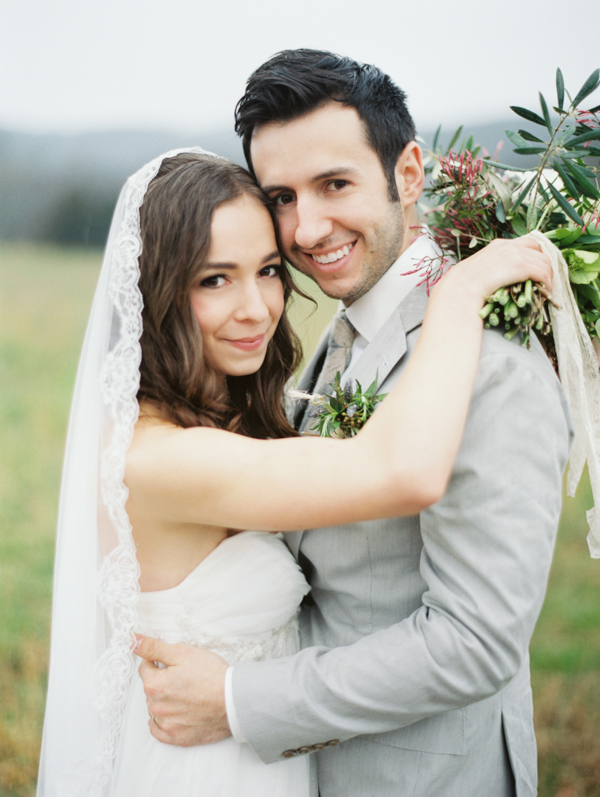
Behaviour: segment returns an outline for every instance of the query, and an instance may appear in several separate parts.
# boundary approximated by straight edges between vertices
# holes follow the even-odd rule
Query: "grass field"
[[[78,355],[100,262],[99,252],[5,245],[0,246],[0,797],[23,797],[34,794],[41,732],[47,664],[54,531],[65,430]],[[545,797],[600,797],[600,562],[590,560],[585,541],[584,507],[590,504],[589,490],[584,484],[577,498],[566,500],[546,604],[537,627],[531,651],[540,763],[540,796]],[[332,302],[315,313],[300,302],[293,312],[310,350],[333,307]]]

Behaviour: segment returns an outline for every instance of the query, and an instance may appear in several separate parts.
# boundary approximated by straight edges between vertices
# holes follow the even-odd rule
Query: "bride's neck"
[[[172,420],[167,417],[167,416],[161,409],[151,402],[143,400],[139,402],[139,421],[146,423],[153,424],[151,423],[174,425]]]

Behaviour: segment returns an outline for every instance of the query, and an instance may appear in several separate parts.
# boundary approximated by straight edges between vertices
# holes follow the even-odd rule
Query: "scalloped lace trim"
[[[102,496],[119,542],[103,562],[98,577],[98,597],[105,610],[110,630],[107,648],[97,662],[92,685],[93,703],[100,713],[101,733],[98,753],[94,758],[80,763],[75,770],[65,774],[60,788],[65,797],[102,797],[111,774],[122,724],[129,683],[134,667],[134,662],[131,643],[137,619],[135,604],[139,590],[139,570],[130,523],[125,508],[129,492],[124,484],[125,460],[139,413],[137,398],[140,376],[142,320],[143,299],[138,286],[140,273],[138,260],[142,250],[139,213],[148,185],[157,173],[163,160],[183,152],[208,153],[200,147],[173,150],[145,165],[127,181],[122,225],[111,254],[109,293],[118,322],[118,337],[104,364],[101,379],[105,410],[109,425],[107,438],[110,442],[103,453],[100,470]]]

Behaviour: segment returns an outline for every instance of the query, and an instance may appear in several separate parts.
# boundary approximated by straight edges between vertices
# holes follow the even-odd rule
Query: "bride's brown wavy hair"
[[[209,155],[183,153],[164,160],[155,178],[151,181],[140,210],[142,253],[140,257],[140,289],[144,300],[143,319],[141,377],[138,399],[150,405],[164,418],[181,427],[204,426],[220,428],[258,438],[281,438],[296,434],[285,416],[283,397],[285,384],[298,366],[301,358],[300,342],[291,327],[285,311],[268,346],[264,362],[258,372],[244,376],[227,376],[225,382],[204,359],[201,330],[191,307],[190,292],[204,270],[211,244],[211,223],[214,212],[222,204],[246,195],[256,198],[272,213],[267,198],[247,171],[234,163]],[[286,266],[280,271],[286,303],[295,287]]]

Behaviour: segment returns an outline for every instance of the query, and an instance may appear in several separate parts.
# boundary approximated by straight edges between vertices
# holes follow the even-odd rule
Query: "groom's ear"
[[[411,141],[404,148],[397,161],[395,169],[396,182],[400,199],[405,210],[416,204],[423,190],[425,178],[422,153],[421,149],[415,141]]]

